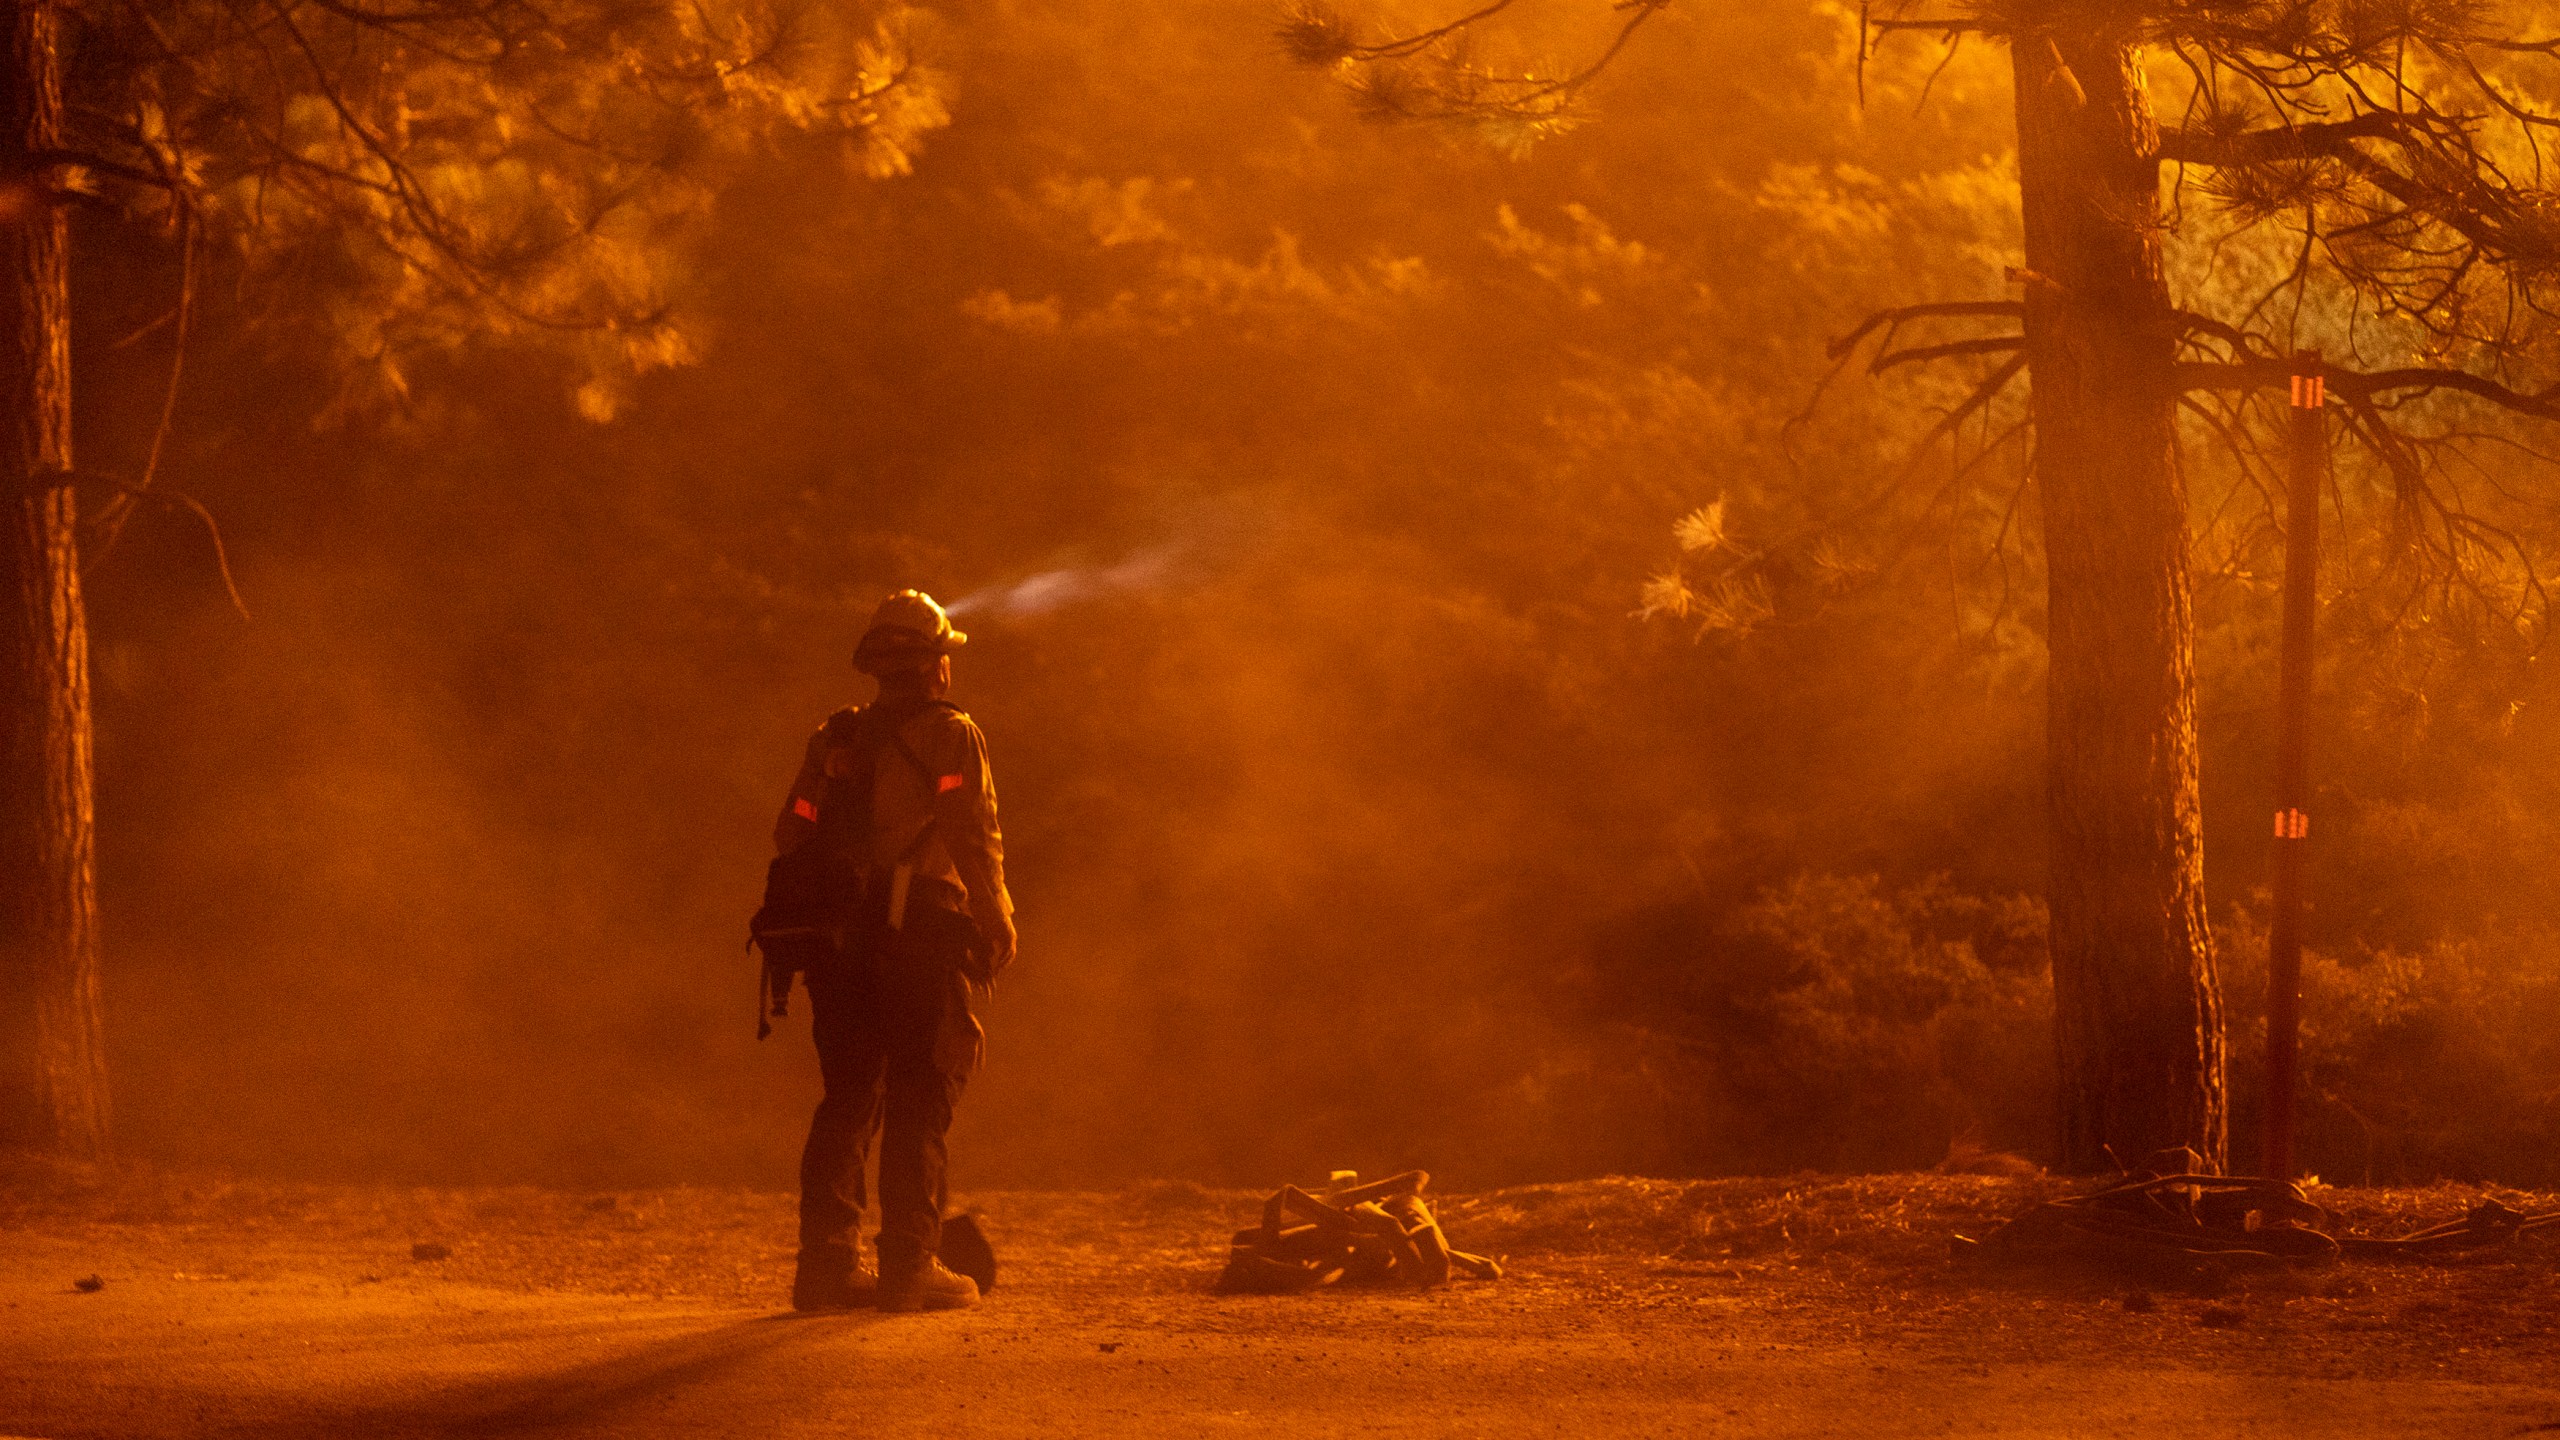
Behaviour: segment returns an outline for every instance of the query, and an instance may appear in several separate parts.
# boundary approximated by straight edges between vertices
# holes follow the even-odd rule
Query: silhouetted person
[[[983,735],[972,720],[944,698],[951,684],[950,652],[966,642],[932,598],[908,589],[883,601],[857,648],[853,663],[880,684],[873,704],[836,711],[813,737],[775,828],[779,853],[821,844],[850,859],[853,917],[844,943],[811,965],[806,978],[825,1093],[813,1119],[802,1161],[796,1309],[838,1308],[872,1299],[885,1311],[951,1308],[977,1303],[978,1287],[936,1259],[946,1195],[946,1137],[957,1099],[981,1055],[983,1040],[974,1005],[1013,957],[1016,939],[1004,877],[996,798]],[[864,1205],[864,1158],[875,1130],[880,1138],[877,1282],[859,1264],[856,1235]]]

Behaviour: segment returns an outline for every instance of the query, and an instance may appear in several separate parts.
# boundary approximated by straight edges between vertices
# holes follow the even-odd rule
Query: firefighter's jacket
[[[867,828],[868,868],[883,875],[904,862],[914,876],[907,903],[934,903],[972,916],[983,928],[1013,909],[1005,884],[997,800],[983,732],[963,711],[940,701],[927,704],[897,727],[897,743],[879,745],[873,764],[870,823]],[[775,825],[776,850],[787,854],[815,836],[832,780],[845,777],[863,753],[854,742],[856,709],[838,711],[812,737]]]

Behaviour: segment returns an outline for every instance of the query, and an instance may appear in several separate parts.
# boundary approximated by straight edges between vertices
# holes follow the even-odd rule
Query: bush
[[[1965,893],[1943,877],[1897,888],[1875,875],[1802,874],[1770,887],[1669,944],[1629,946],[1639,983],[1620,985],[1619,1016],[1643,1035],[1617,1055],[1614,1113],[1660,1115],[1668,1149],[1647,1162],[1703,1174],[1915,1169],[1975,1150],[2049,1159],[2056,1129],[2049,959],[2043,903],[2026,895]],[[2297,1166],[2339,1183],[2406,1184],[2440,1179],[2560,1186],[2560,929],[2536,916],[2488,920],[2411,945],[2338,941],[2306,955]],[[2230,1045],[2233,1169],[2259,1169],[2263,1120],[2266,935],[2263,901],[2230,909],[2215,928]]]
[[[2445,1178],[2544,1186],[2560,1181],[2560,966],[2560,934],[2538,929],[2495,929],[2406,950],[2359,946],[2342,954],[2307,953],[2304,959],[2301,1096],[2297,1119],[2297,1166],[2336,1182],[2403,1183]],[[2232,1045],[2235,1168],[2252,1168],[2258,1161],[2264,1113],[2265,928],[2262,916],[2243,909],[2219,927]]]
[[[2053,1090],[2044,910],[2024,896],[1968,896],[1939,878],[1893,891],[1877,876],[1803,875],[1771,888],[1731,916],[1682,987],[1692,1082],[1703,1099],[1692,1143],[1704,1168],[1867,1170],[1925,1168],[1962,1146],[2031,1152],[2048,1148]]]

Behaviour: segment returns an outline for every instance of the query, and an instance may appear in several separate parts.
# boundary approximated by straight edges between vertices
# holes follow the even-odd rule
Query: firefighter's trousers
[[[874,1133],[879,1135],[880,1262],[885,1270],[914,1264],[937,1251],[946,1199],[947,1135],[957,1101],[977,1061],[979,1032],[962,969],[971,933],[967,919],[935,906],[913,906],[901,931],[879,931],[851,956],[809,972],[808,987],[825,1094],[814,1115],[801,1164],[800,1261],[803,1270],[851,1264],[865,1198],[864,1163]]]

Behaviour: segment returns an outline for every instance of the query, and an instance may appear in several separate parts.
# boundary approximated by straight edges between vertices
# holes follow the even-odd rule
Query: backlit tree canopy
[[[902,10],[764,0],[629,4],[498,0],[390,0],[384,4],[258,0],[69,6],[39,0],[12,8],[0,114],[0,521],[0,1135],[94,1154],[109,1136],[97,922],[92,718],[83,552],[104,553],[154,482],[182,374],[174,361],[155,433],[137,474],[82,470],[72,455],[75,315],[68,205],[85,200],[167,228],[184,252],[170,323],[182,362],[204,246],[228,247],[221,276],[247,297],[282,298],[340,364],[334,411],[402,397],[417,363],[484,340],[563,351],[580,411],[609,418],[630,379],[688,356],[679,310],[687,224],[704,214],[721,163],[791,130],[837,136],[853,176],[899,174],[918,135],[944,122],[937,83],[913,58]]]
[[[2221,453],[2234,492],[2265,483],[2260,440],[2304,349],[2324,351],[2329,393],[2386,476],[2391,537],[2360,589],[2405,613],[2424,604],[2534,633],[2544,601],[2532,545],[2445,472],[2451,434],[2436,396],[2458,393],[2526,419],[2558,419],[2547,338],[2560,220],[2542,165],[2560,115],[2549,94],[2560,41],[2534,29],[2535,11],[2459,0],[2194,0],[1887,0],[1857,10],[1856,45],[1919,31],[1956,52],[1978,37],[2006,48],[2013,77],[2022,242],[2012,297],[1920,296],[1851,332],[1834,353],[1867,353],[1872,374],[1939,361],[1982,366],[1978,381],[1930,432],[1964,447],[1966,421],[1985,420],[1968,469],[2012,443],[2032,445],[2047,578],[2049,883],[2066,1162],[2089,1169],[2181,1143],[2219,1164],[2227,1131],[2221,990],[2203,903],[2189,452]],[[1479,58],[1512,0],[1497,0],[1435,26],[1381,37],[1317,3],[1290,12],[1279,38],[1299,61],[1333,70],[1374,118],[1460,122],[1512,143],[1568,125],[1583,94],[1665,3],[1615,3],[1588,62],[1500,67]],[[1725,569],[1708,588],[1658,581],[1648,606],[1748,626],[1768,613],[1720,537],[1722,516],[1703,511],[1681,542]],[[1990,415],[2019,379],[2031,390],[2020,421],[1994,431]]]
[[[217,0],[179,5],[103,4],[82,12],[69,65],[66,151],[56,158],[61,185],[110,196],[137,214],[247,248],[259,278],[323,290],[338,342],[361,361],[350,382],[397,394],[405,385],[403,360],[479,338],[540,339],[572,347],[584,363],[579,406],[599,418],[614,410],[620,381],[689,353],[672,301],[683,280],[682,228],[708,204],[717,165],[793,129],[836,137],[850,177],[902,174],[921,135],[945,122],[941,80],[914,57],[914,16],[899,7],[748,0],[671,4],[538,0],[398,0],[384,5]]]

